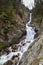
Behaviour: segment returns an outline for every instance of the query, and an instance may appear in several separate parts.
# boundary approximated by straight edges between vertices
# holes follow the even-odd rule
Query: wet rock
[[[18,55],[14,56],[12,58],[13,65],[17,65],[17,64],[19,61]]]
[[[7,49],[3,49],[5,50],[1,50],[0,55],[7,54],[9,54],[11,52]]]
[[[6,53],[3,49],[1,52],[1,55],[6,54]]]
[[[34,38],[37,38],[38,37],[40,33],[40,29],[39,29],[35,27],[34,30],[36,34],[35,34]]]
[[[39,35],[39,33],[36,33],[34,37],[35,38],[37,38]]]
[[[37,34],[38,30],[36,27],[34,30]]]
[[[26,43],[30,43],[32,41],[26,41]]]
[[[17,57],[19,56],[16,55],[12,57],[12,61],[13,60]]]
[[[5,53],[6,51],[8,55],[10,52],[8,48],[4,49]]]
[[[12,48],[13,53],[14,52],[18,50],[18,46],[17,45],[13,45]]]
[[[21,46],[24,46],[25,44],[25,40],[21,41]]]

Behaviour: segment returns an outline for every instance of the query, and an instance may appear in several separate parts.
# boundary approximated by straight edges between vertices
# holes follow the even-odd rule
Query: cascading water
[[[28,23],[26,25],[26,29],[27,33],[25,41],[25,45],[20,48],[19,48],[17,52],[12,52],[11,46],[9,49],[10,49],[10,53],[8,54],[9,55],[5,54],[0,57],[0,65],[2,65],[9,60],[11,60],[11,59],[13,56],[18,54],[18,52],[20,56],[19,57],[20,59],[18,60],[20,60],[24,52],[26,52],[30,44],[33,42],[35,33],[33,28],[27,25],[30,24],[32,17],[32,13],[30,13],[30,19]],[[23,0],[23,4],[30,9],[32,9],[34,5],[34,0]],[[21,43],[21,42],[20,41],[20,43]]]
[[[31,10],[32,10],[32,9],[34,6],[34,0],[22,0],[22,2],[25,6]]]
[[[31,43],[33,41],[35,32],[34,33],[34,29],[32,27],[28,26],[30,23],[32,19],[32,13],[30,13],[30,19],[28,23],[26,25],[26,32],[27,30],[26,40],[29,44],[29,41]]]

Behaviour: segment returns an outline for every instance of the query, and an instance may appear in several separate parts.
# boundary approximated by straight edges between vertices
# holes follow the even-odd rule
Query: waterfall
[[[28,42],[28,43],[33,41],[35,33],[33,28],[28,26],[32,20],[32,13],[30,13],[30,19],[28,23],[26,25],[26,29],[27,33],[26,38],[26,42]],[[34,7],[34,0],[23,0],[23,4],[28,8],[30,9],[28,10],[32,10]]]
[[[26,29],[27,33],[26,38],[26,42],[30,43],[29,42],[31,43],[34,39],[34,37],[35,33],[33,28],[27,25],[31,24],[30,23],[32,19],[31,20],[32,14],[31,12],[30,15],[30,19],[28,23],[26,25]]]
[[[32,10],[34,6],[34,0],[22,0],[24,5],[28,8],[30,9],[28,10]]]
[[[12,52],[11,46],[10,48],[9,46],[10,52],[8,55],[4,54],[5,55],[0,56],[0,65],[2,65],[9,60],[11,60],[11,59],[13,56],[18,54],[19,53],[20,56],[18,57],[20,58],[19,61],[21,59],[24,52],[26,52],[30,44],[33,42],[35,33],[33,28],[27,25],[29,24],[30,24],[30,23],[32,19],[32,13],[30,13],[30,20],[29,21],[26,25],[26,30],[27,32],[25,41],[25,45],[20,48],[22,49],[17,50],[17,52]],[[34,0],[22,0],[24,5],[31,10],[32,10],[32,9],[34,6]],[[21,42],[20,41],[20,43],[21,43]]]
[[[29,21],[26,25],[27,27],[28,23],[29,25],[32,20],[32,13],[30,13],[30,19]]]

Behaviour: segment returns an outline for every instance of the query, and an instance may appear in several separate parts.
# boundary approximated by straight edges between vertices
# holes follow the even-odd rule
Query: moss
[[[4,48],[6,45],[5,43],[0,43],[0,49]]]
[[[0,17],[3,21],[8,20],[8,14],[7,16],[6,12],[2,12],[2,15],[1,13]]]
[[[5,23],[7,21],[8,23],[9,20],[14,23],[16,22],[16,9],[12,6],[14,5],[8,5],[10,6],[3,7],[3,5],[0,9],[1,11],[0,15],[0,19],[2,19]],[[4,8],[4,9],[3,10],[3,8]]]

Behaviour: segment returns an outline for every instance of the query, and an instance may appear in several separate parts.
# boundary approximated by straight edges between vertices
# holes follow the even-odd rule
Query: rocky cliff
[[[31,24],[33,26],[34,26],[42,31],[43,31],[43,1],[41,0],[35,0],[35,9],[34,7],[32,11],[33,15],[33,18]]]
[[[35,40],[29,47],[27,51],[28,52],[25,52],[21,60],[20,65],[42,65],[43,63],[43,33],[41,33],[41,35],[36,39]]]
[[[30,20],[29,19],[29,11],[22,3],[21,5],[21,0],[0,0],[0,49],[8,45],[9,47],[9,44],[12,44],[17,42],[22,36],[26,34],[25,27],[26,21]]]

